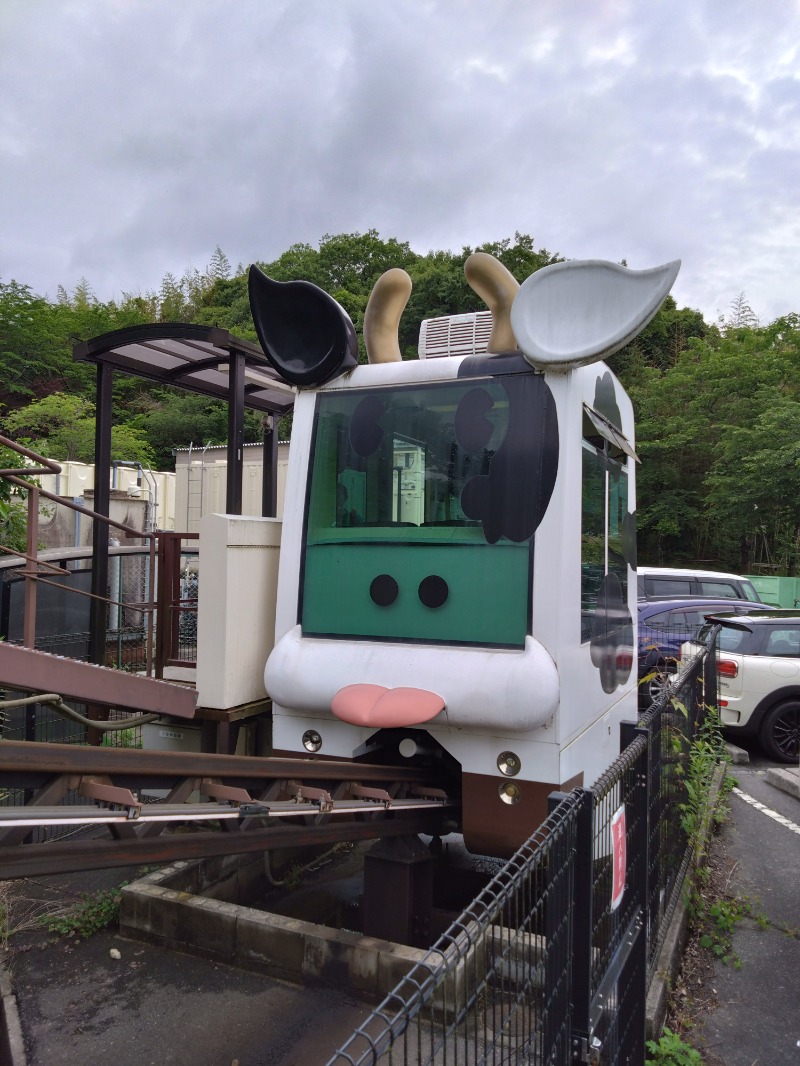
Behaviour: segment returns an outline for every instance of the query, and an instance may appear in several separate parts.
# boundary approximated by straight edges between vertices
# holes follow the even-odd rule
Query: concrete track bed
[[[371,998],[387,994],[423,955],[424,951],[286,915],[257,909],[250,902],[263,900],[270,892],[262,856],[247,855],[177,863],[146,876],[123,888],[119,927],[122,935],[288,980],[316,982],[344,987]]]

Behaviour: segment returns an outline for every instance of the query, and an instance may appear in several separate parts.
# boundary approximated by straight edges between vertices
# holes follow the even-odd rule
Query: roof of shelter
[[[259,345],[239,338],[218,327],[178,323],[155,323],[116,330],[75,345],[73,355],[77,361],[103,363],[117,370],[194,392],[230,400],[229,369],[231,359],[240,355],[244,360],[244,407],[262,412],[281,413],[293,405],[296,389],[281,379],[267,360]]]

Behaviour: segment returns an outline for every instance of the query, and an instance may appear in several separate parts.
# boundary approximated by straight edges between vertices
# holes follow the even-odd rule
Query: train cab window
[[[600,586],[606,574],[615,573],[621,586],[623,603],[627,603],[628,567],[623,550],[623,523],[628,510],[628,455],[621,445],[598,431],[597,421],[584,414],[582,456],[581,599],[581,639],[583,643],[591,638],[593,621]]]
[[[344,389],[319,393],[311,451],[299,617],[304,634],[345,638],[386,639],[523,646],[529,625],[531,543],[500,539],[490,544],[482,523],[469,504],[465,487],[488,476],[493,457],[508,434],[509,404],[507,391],[494,379],[362,390]]]

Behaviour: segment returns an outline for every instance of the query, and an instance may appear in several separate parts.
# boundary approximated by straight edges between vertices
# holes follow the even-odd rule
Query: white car
[[[738,575],[725,572],[676,568],[637,566],[637,581],[638,597],[640,601],[648,600],[698,598],[708,599],[721,598],[740,599],[755,603],[762,601],[750,579]]]
[[[731,738],[756,736],[761,746],[770,757],[784,763],[797,763],[800,759],[800,612],[794,610],[744,615],[720,614],[708,615],[706,624],[699,632],[696,640],[682,645],[681,658],[684,664],[698,653],[698,643],[705,643],[714,625],[722,623],[717,643],[718,652],[719,710],[722,727]]]

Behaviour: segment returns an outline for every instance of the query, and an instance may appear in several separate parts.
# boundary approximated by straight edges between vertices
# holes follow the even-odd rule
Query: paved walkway
[[[367,1015],[369,1010],[345,989],[300,986],[101,932],[80,943],[37,932],[14,938],[15,949],[8,963],[19,1012],[28,1066],[84,1066],[88,1063],[104,1063],[108,1066],[271,1066],[314,1066],[325,1063]],[[65,896],[87,890],[86,874],[74,877],[42,878],[37,887],[51,889],[55,883]],[[94,873],[92,889],[117,885],[133,872],[116,870]],[[38,883],[21,882],[32,893]]]
[[[794,771],[775,788],[776,773],[756,764],[752,767],[738,766],[732,768],[739,784],[731,798],[731,817],[723,832],[726,851],[735,864],[730,889],[751,901],[754,916],[762,915],[770,923],[765,926],[750,917],[737,926],[733,939],[733,950],[741,961],[739,970],[716,962],[714,979],[719,1006],[692,1035],[692,1041],[700,1048],[707,1066],[800,1066],[800,772]]]

